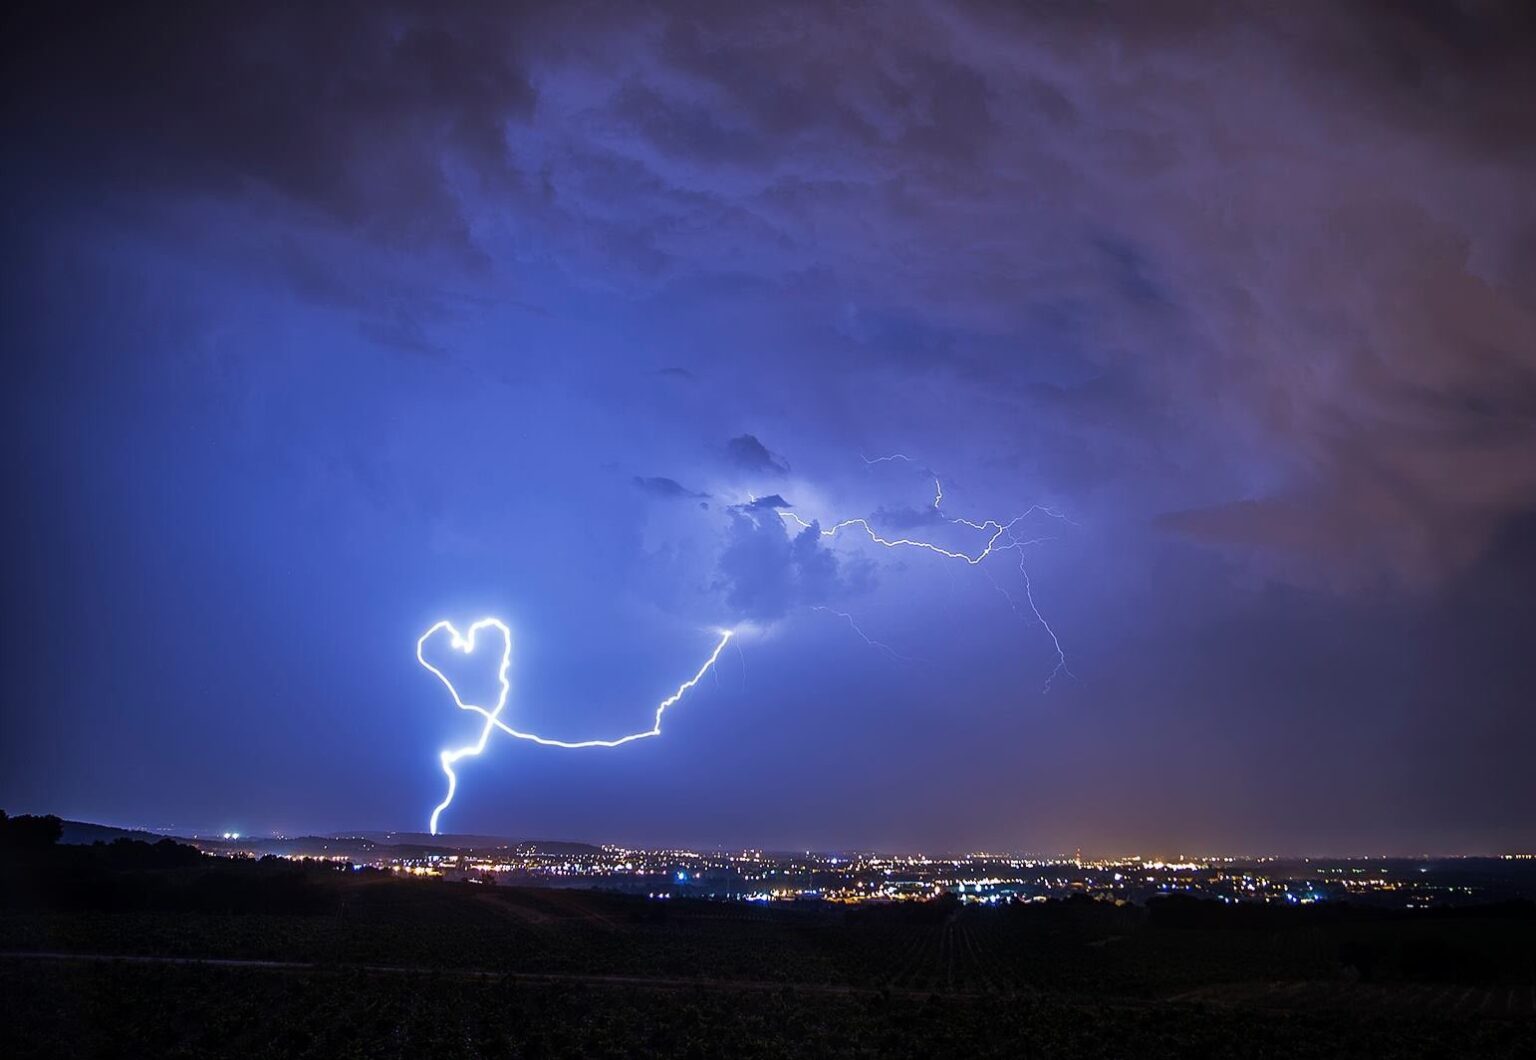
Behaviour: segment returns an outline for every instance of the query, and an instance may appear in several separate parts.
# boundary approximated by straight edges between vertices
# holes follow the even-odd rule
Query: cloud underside
[[[633,481],[634,486],[651,497],[664,500],[707,499],[710,495],[705,492],[695,491],[687,488],[674,479],[662,476],[634,476]]]
[[[686,4],[443,16],[391,5],[328,5],[312,12],[257,5],[149,19],[130,9],[24,13],[8,33],[5,114],[15,185],[36,198],[57,174],[70,195],[126,217],[165,200],[226,203],[280,218],[291,236],[251,250],[248,265],[307,299],[355,313],[360,333],[386,351],[452,357],[437,331],[490,300],[517,299],[531,276],[558,275],[614,301],[698,299],[801,322],[805,348],[784,350],[783,372],[808,394],[844,378],[881,378],[896,392],[948,395],[952,431],[993,432],[996,450],[1053,487],[1127,499],[1171,531],[1322,578],[1337,570],[1432,586],[1474,561],[1503,524],[1536,504],[1536,209],[1536,9],[1528,4],[1188,4],[967,4],[704,8]],[[816,597],[839,576],[834,558],[785,535],[776,516],[737,514],[721,577],[744,611],[768,615]],[[745,433],[725,453],[739,473],[782,477],[789,463]],[[331,266],[336,240],[379,252],[362,277]],[[670,478],[636,479],[650,497],[702,498]],[[447,295],[408,262],[427,262],[474,298]]]
[[[774,509],[748,510],[733,510],[723,550],[719,556],[715,586],[733,613],[743,618],[760,622],[772,622],[799,608],[819,605],[843,596],[868,590],[873,584],[873,570],[867,563],[845,563],[823,543],[817,524],[791,532]]]
[[[753,474],[779,476],[787,474],[790,470],[787,461],[772,452],[754,435],[744,434],[730,440],[727,444],[727,453],[731,461],[738,469]]]

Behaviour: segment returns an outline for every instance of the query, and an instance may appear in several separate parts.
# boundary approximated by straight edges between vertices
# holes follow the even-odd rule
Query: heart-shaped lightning
[[[449,691],[459,708],[479,712],[488,719],[498,718],[506,704],[510,688],[508,676],[511,662],[512,636],[508,626],[497,618],[483,618],[470,626],[467,635],[462,635],[450,621],[440,621],[424,633],[417,643],[417,659],[420,664],[435,675]],[[500,691],[496,706],[489,710],[480,705],[464,703],[452,682],[444,673],[424,657],[425,644],[440,631],[447,631],[450,635],[452,647],[468,655],[473,654],[478,633],[484,628],[492,628],[500,633],[504,644],[498,676]]]
[[[510,685],[508,674],[510,668],[512,639],[509,627],[497,618],[484,618],[470,625],[467,634],[461,634],[451,622],[444,620],[433,625],[418,641],[416,654],[419,663],[437,677],[449,691],[459,709],[475,711],[484,717],[485,723],[476,742],[454,750],[445,750],[440,753],[441,766],[448,780],[448,788],[444,799],[431,814],[429,825],[432,834],[436,836],[441,813],[452,803],[458,781],[453,766],[462,757],[479,755],[483,750],[493,729],[499,728],[513,737],[546,746],[567,749],[610,748],[638,740],[660,735],[663,715],[713,667],[734,631],[719,630],[720,639],[702,667],[657,706],[651,729],[608,740],[562,741],[516,730],[500,718],[509,696]],[[477,634],[485,628],[495,628],[504,640],[499,676],[500,691],[496,706],[490,709],[464,701],[449,678],[424,657],[425,643],[440,631],[449,632],[452,647],[468,654],[474,653]]]

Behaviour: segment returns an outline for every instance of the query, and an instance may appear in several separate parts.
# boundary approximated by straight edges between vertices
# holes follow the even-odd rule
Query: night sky
[[[500,615],[516,630],[509,719],[572,740],[634,732],[708,654],[721,627],[741,630],[712,673],[668,714],[664,736],[611,751],[560,751],[499,738],[464,768],[448,831],[660,845],[1126,852],[1475,852],[1536,846],[1536,7],[1427,1],[1401,4],[561,4],[449,19],[382,5],[118,5],[4,15],[3,624],[0,634],[0,807],[130,825],[239,831],[422,828],[444,785],[436,754],[479,731],[414,659],[415,639],[436,620]],[[841,517],[974,553],[985,540],[941,516],[1009,520],[1033,507],[1020,546],[973,565],[861,538],[801,536],[786,510],[824,527]],[[453,661],[467,695],[494,686],[491,652]],[[1029,610],[1020,558],[1071,670]]]

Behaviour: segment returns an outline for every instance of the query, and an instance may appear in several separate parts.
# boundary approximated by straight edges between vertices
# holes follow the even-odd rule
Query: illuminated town
[[[224,832],[216,837],[188,840],[206,853],[229,857],[319,860],[342,866],[485,885],[585,889],[644,895],[657,900],[684,898],[765,903],[887,903],[925,901],[950,896],[965,904],[1012,904],[1083,896],[1102,901],[1140,903],[1159,896],[1182,895],[1230,903],[1279,903],[1299,905],[1338,901],[1398,908],[1417,908],[1536,897],[1536,854],[1445,858],[1126,857],[1102,858],[1021,855],[979,852],[955,856],[896,855],[868,852],[701,851],[545,842],[513,842],[472,836],[464,846],[442,846],[411,833],[373,833],[320,837],[253,837]]]

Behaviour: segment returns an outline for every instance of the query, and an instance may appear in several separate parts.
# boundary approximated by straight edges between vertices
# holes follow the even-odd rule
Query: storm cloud
[[[688,489],[672,478],[661,476],[636,476],[633,480],[635,486],[648,495],[662,499],[708,499],[709,494]]]
[[[1535,740],[1527,696],[1536,450],[1536,14],[1529,3],[1014,2],[725,5],[681,1],[642,5],[49,5],[7,14],[1,69],[8,313],[0,314],[9,548],[5,619],[20,665],[5,667],[0,764],[9,809],[64,810],[75,792],[142,792],[139,823],[170,819],[182,791],[240,788],[220,813],[270,803],[273,823],[401,824],[378,799],[429,796],[445,722],[400,675],[424,620],[496,611],[520,623],[518,691],[576,731],[601,707],[674,685],[712,629],[750,619],[770,632],[741,640],[731,711],[692,711],[657,774],[573,774],[531,758],[502,791],[540,833],[635,839],[660,818],[713,841],[791,787],[741,840],[803,848],[829,803],[849,815],[832,839],[924,839],[976,818],[974,840],[1132,841],[1093,822],[1164,808],[1168,841],[1316,835],[1354,806],[1339,834],[1379,836],[1397,820],[1430,820],[1450,845],[1509,840],[1536,812],[1518,753]],[[1066,515],[983,569],[785,526],[783,502],[818,528],[860,516],[893,535],[934,526],[951,549],[980,548],[957,518],[1009,520],[1040,503]],[[871,790],[857,770],[784,786],[786,770],[815,768],[795,734],[844,725],[817,746],[865,738],[873,703],[883,752],[960,802]],[[1025,823],[1015,807],[1050,804],[1088,761],[1114,779],[1078,819]],[[895,680],[843,623],[795,624],[804,608],[827,604],[930,667]],[[57,717],[124,748],[120,761],[91,762],[54,739]],[[1032,603],[1082,661],[1042,702],[1038,684],[1056,660]],[[1199,776],[1233,791],[1295,792],[1236,809],[1169,779]],[[248,776],[223,776],[204,753],[210,739],[256,749]],[[390,719],[368,730],[342,701]],[[272,796],[275,771],[307,779]],[[719,723],[709,748],[684,741]]]
[[[739,469],[751,473],[781,476],[788,473],[790,467],[782,458],[772,453],[753,435],[745,434],[730,440],[727,445],[727,452],[731,460]]]
[[[1276,569],[1318,578],[1366,559],[1382,579],[1431,586],[1477,559],[1503,521],[1530,508],[1536,486],[1536,242],[1528,189],[1536,180],[1536,142],[1529,5],[1163,5],[1097,4],[1093,19],[1060,4],[972,4],[765,12],[595,6],[578,34],[557,9],[440,17],[407,5],[185,12],[161,26],[126,11],[23,13],[9,38],[7,133],[24,172],[70,171],[71,181],[112,185],[106,208],[137,211],[136,200],[184,193],[250,203],[392,250],[441,254],[475,295],[525,287],[510,239],[581,284],[601,253],[600,290],[663,302],[679,290],[717,286],[731,304],[768,297],[815,322],[783,356],[807,381],[862,364],[959,402],[976,397],[984,427],[1010,434],[1001,450],[1058,485],[1122,486],[1148,518],[1195,539],[1272,557]],[[446,345],[433,331],[469,311],[457,296],[381,295],[368,283],[366,333],[392,349],[437,353]],[[245,248],[251,268],[288,273],[331,252],[311,229],[284,258]],[[739,468],[773,475],[788,470],[751,433],[728,447]],[[490,217],[511,209],[519,236]]]
[[[726,544],[718,561],[718,586],[723,590],[727,604],[742,617],[762,624],[783,618],[794,609],[821,605],[830,600],[870,589],[871,575],[868,566],[856,567],[847,578],[836,554],[823,545],[819,524],[791,529],[772,508],[750,508],[732,513]]]

